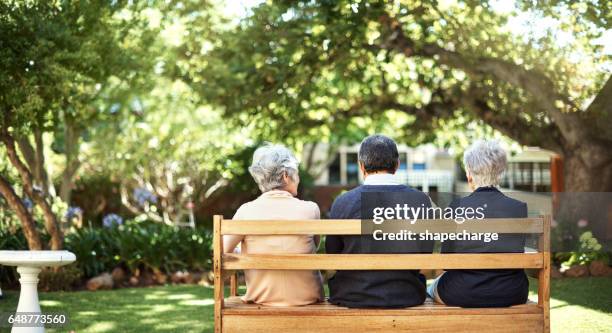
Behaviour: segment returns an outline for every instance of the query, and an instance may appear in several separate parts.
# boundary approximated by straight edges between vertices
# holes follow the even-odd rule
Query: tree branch
[[[587,108],[586,112],[593,124],[601,133],[601,137],[607,138],[612,140],[612,127],[609,122],[612,117],[612,74]],[[608,121],[601,121],[601,119],[608,119]]]
[[[497,79],[511,84],[525,90],[551,118],[560,129],[562,134],[568,142],[575,146],[579,145],[583,137],[587,134],[584,126],[576,126],[576,122],[585,122],[576,112],[580,110],[568,97],[557,92],[552,81],[547,76],[536,70],[528,70],[523,67],[502,59],[483,57],[470,58],[455,51],[447,50],[433,43],[418,45],[404,34],[401,23],[387,14],[380,17],[384,27],[388,30],[387,37],[381,45],[382,48],[400,52],[407,56],[420,56],[433,59],[439,63],[464,71],[473,78],[477,79],[487,75],[493,76]]]
[[[7,154],[11,163],[18,172],[23,183],[24,191],[42,210],[45,223],[45,226],[51,237],[51,250],[61,250],[63,246],[63,237],[56,217],[45,197],[43,192],[38,189],[34,188],[32,181],[32,175],[30,171],[17,154],[14,138],[10,134],[3,132],[0,137],[6,148]]]
[[[6,178],[0,175],[0,195],[5,198],[9,206],[15,213],[21,222],[24,234],[28,243],[29,250],[42,250],[43,246],[34,221],[21,199],[15,192],[10,183]]]
[[[473,84],[468,91],[459,99],[460,105],[471,110],[475,115],[481,119],[487,124],[505,135],[515,140],[519,143],[526,146],[537,146],[563,154],[563,148],[559,142],[562,141],[558,128],[552,124],[548,124],[543,127],[538,126],[516,115],[520,114],[520,110],[508,110],[504,113],[497,112],[488,104],[485,92],[477,89]]]

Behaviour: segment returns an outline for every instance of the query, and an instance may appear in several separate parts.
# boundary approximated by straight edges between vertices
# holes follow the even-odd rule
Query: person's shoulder
[[[506,193],[502,193],[503,197],[502,197],[505,204],[507,205],[511,205],[517,207],[526,207],[527,205],[526,203],[520,200],[513,198],[507,194]]]
[[[255,200],[246,202],[239,206],[239,207],[236,211],[233,217],[233,219],[240,219],[245,217],[243,216],[249,215],[249,213],[252,209],[254,206],[254,201]]]
[[[339,211],[351,210],[351,207],[360,203],[361,199],[361,194],[363,191],[363,186],[359,186],[338,195],[334,200],[332,204],[331,210],[332,214]]]
[[[423,200],[430,201],[432,201],[431,200],[428,194],[419,190],[406,185],[401,185],[400,192],[404,192],[409,194],[410,198]]]
[[[334,201],[337,202],[349,201],[353,201],[355,197],[360,197],[360,196],[363,191],[363,186],[358,186],[354,188],[338,195]]]
[[[318,204],[312,201],[297,199],[299,198],[294,198],[297,205],[302,209],[312,218],[316,217],[317,219],[320,215],[320,210]]]

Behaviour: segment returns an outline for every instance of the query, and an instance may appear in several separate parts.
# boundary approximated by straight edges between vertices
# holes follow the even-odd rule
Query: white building
[[[465,176],[459,167],[457,161],[447,149],[438,148],[431,144],[425,144],[413,148],[399,143],[400,165],[397,175],[403,183],[426,192],[452,192],[457,190],[457,183],[465,180]],[[306,147],[302,161],[307,161],[315,178],[314,185],[319,186],[348,186],[360,184],[363,180],[358,168],[358,158],[359,144],[345,145],[333,148],[323,143],[317,143]],[[517,154],[508,156],[508,170],[505,174],[501,186],[508,189],[531,192],[549,192],[551,183],[550,162],[553,153],[536,147],[528,147]]]
[[[397,174],[403,183],[427,192],[431,191],[446,192],[452,192],[455,179],[456,165],[454,158],[447,150],[438,148],[430,144],[412,147],[400,144],[398,148],[400,156],[400,166]],[[320,186],[337,185],[344,186],[357,185],[363,181],[358,165],[358,158],[359,144],[349,145],[344,145],[332,150],[328,145],[320,143],[313,147],[309,146],[302,161],[309,160],[315,175],[315,185]]]

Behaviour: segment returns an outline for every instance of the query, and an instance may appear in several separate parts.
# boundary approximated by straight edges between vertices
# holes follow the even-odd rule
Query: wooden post
[[[550,272],[551,268],[550,265],[551,261],[550,246],[550,238],[551,214],[543,216],[544,227],[543,232],[539,238],[539,249],[543,256],[543,267],[540,269],[538,277],[538,304],[543,310],[544,323],[543,332],[547,333],[550,332]]]
[[[214,329],[215,333],[222,333],[222,313],[224,298],[224,286],[222,274],[222,264],[223,248],[221,230],[221,224],[224,216],[219,215],[215,215],[213,222],[214,233],[213,236],[213,255],[214,253],[213,261],[214,283]]]
[[[238,284],[237,271],[234,271],[231,276],[230,279],[230,295],[233,296],[238,296]]]

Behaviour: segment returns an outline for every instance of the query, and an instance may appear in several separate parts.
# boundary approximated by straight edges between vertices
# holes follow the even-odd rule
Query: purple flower
[[[157,196],[153,193],[145,188],[137,188],[133,190],[133,195],[137,202],[138,202],[139,206],[144,207],[145,204],[148,203],[154,204],[157,203]]]
[[[25,209],[31,210],[33,208],[33,204],[32,200],[28,198],[24,198],[22,201],[23,205],[27,208]]]
[[[119,215],[112,213],[107,215],[103,218],[103,226],[107,228],[110,228],[121,225],[123,224],[123,220]]]
[[[65,218],[68,220],[81,216],[83,212],[81,208],[76,206],[70,206],[67,210],[65,214]]]

